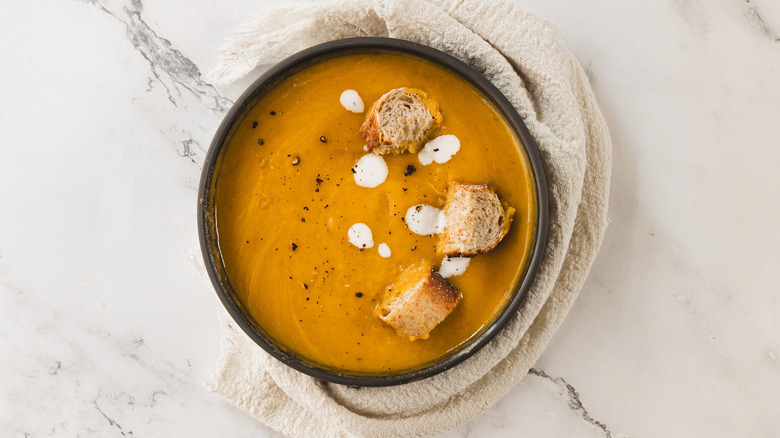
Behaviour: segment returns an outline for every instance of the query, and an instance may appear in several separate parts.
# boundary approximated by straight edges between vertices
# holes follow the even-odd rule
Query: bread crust
[[[393,292],[393,285],[389,286],[383,302],[378,305],[375,311],[376,316],[395,329],[399,335],[407,336],[411,341],[428,338],[431,330],[444,320],[459,302],[461,296],[458,290],[454,287],[428,265],[424,269],[420,269],[420,265],[408,267],[399,279],[405,275],[406,271],[417,270],[414,274],[416,280],[411,287],[404,290],[397,290]],[[408,277],[406,281],[402,280],[394,283],[408,283]]]
[[[412,88],[400,88],[391,90],[378,99],[371,107],[364,122],[359,129],[366,143],[368,150],[379,155],[390,154],[400,154],[406,152],[416,153],[431,136],[434,131],[441,125],[442,115],[436,102],[428,97],[427,93],[421,90]],[[430,122],[426,128],[412,139],[400,141],[395,141],[386,131],[387,126],[382,126],[379,113],[388,105],[393,105],[399,98],[410,98],[420,103],[427,113],[426,117],[430,117]],[[407,123],[407,120],[395,120],[396,123]],[[415,118],[421,115],[416,113]]]
[[[486,184],[465,184],[454,182],[448,188],[444,212],[447,225],[441,235],[437,247],[438,252],[450,257],[471,257],[488,252],[497,246],[509,231],[515,211],[511,206],[501,201],[494,189]]]

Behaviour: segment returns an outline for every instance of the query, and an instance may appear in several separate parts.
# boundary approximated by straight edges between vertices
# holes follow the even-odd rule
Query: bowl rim
[[[544,169],[536,144],[518,112],[504,95],[483,75],[465,63],[446,53],[424,45],[404,40],[382,37],[359,37],[335,40],[307,48],[279,62],[266,71],[244,91],[224,117],[212,140],[203,165],[198,192],[197,222],[201,251],[210,280],[220,300],[236,324],[257,344],[276,359],[298,371],[320,380],[344,385],[373,387],[397,385],[427,378],[451,368],[471,357],[495,337],[513,318],[524,301],[535,278],[546,248],[549,213],[547,188]],[[442,66],[459,75],[474,86],[493,103],[522,142],[531,167],[532,176],[536,185],[537,211],[535,242],[525,273],[513,291],[513,295],[500,314],[483,331],[442,360],[416,370],[393,375],[365,375],[344,373],[308,363],[284,350],[260,334],[220,279],[214,247],[218,247],[218,238],[212,238],[209,226],[209,210],[213,209],[210,196],[212,182],[221,152],[231,134],[231,130],[244,114],[247,107],[255,102],[264,86],[296,67],[337,52],[346,52],[372,49],[411,54]]]

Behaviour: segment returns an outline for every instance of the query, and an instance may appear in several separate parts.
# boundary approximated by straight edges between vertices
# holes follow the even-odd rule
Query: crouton
[[[501,202],[498,196],[492,188],[485,184],[470,185],[457,183],[451,183],[448,188],[447,199],[443,210],[446,224],[441,234],[437,250],[448,257],[470,257],[490,251],[501,241],[508,232],[511,224],[515,209]]]
[[[407,151],[416,153],[422,146],[442,120],[442,116],[437,103],[430,99],[424,91],[411,88],[400,88],[389,91],[372,104],[365,121],[359,129],[365,140],[368,150],[380,155],[390,154],[400,154]]]
[[[375,315],[397,331],[399,335],[407,336],[412,341],[419,339],[427,339],[431,330],[445,319],[460,300],[460,293],[437,272],[432,269],[429,261],[423,261],[405,269],[393,284],[387,287],[383,301],[378,304],[375,310]]]

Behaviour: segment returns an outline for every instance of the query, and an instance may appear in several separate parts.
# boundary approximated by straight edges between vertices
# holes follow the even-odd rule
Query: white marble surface
[[[219,351],[219,301],[194,262],[199,256],[195,225],[196,186],[205,149],[216,126],[241,87],[215,90],[199,76],[214,67],[219,46],[246,17],[271,1],[42,0],[5,2],[0,19],[0,201],[0,437],[91,436],[274,436],[278,435],[202,387],[199,379],[214,366]],[[445,436],[601,436],[762,436],[780,436],[780,203],[780,4],[773,0],[662,0],[654,2],[531,0],[521,3],[553,20],[587,70],[614,137],[614,162],[610,228],[592,274],[567,320],[532,372],[500,402],[478,418]]]

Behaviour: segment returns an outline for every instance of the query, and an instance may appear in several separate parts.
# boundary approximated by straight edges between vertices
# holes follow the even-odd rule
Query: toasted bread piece
[[[485,184],[470,185],[458,183],[451,183],[448,188],[447,197],[444,212],[446,223],[438,244],[438,251],[449,257],[470,257],[493,250],[508,232],[511,224],[515,209],[501,202],[498,196],[492,188]]]
[[[372,105],[365,121],[359,129],[369,150],[377,154],[382,155],[390,153],[399,154],[407,151],[415,153],[419,150],[434,130],[442,122],[442,116],[437,103],[429,98],[423,90],[410,88],[398,88],[390,91],[385,94]]]
[[[432,269],[429,261],[424,261],[406,268],[393,284],[387,287],[383,301],[378,304],[374,314],[396,330],[398,334],[408,336],[411,341],[418,339],[427,339],[431,330],[445,319],[460,300],[460,293],[437,272]]]

